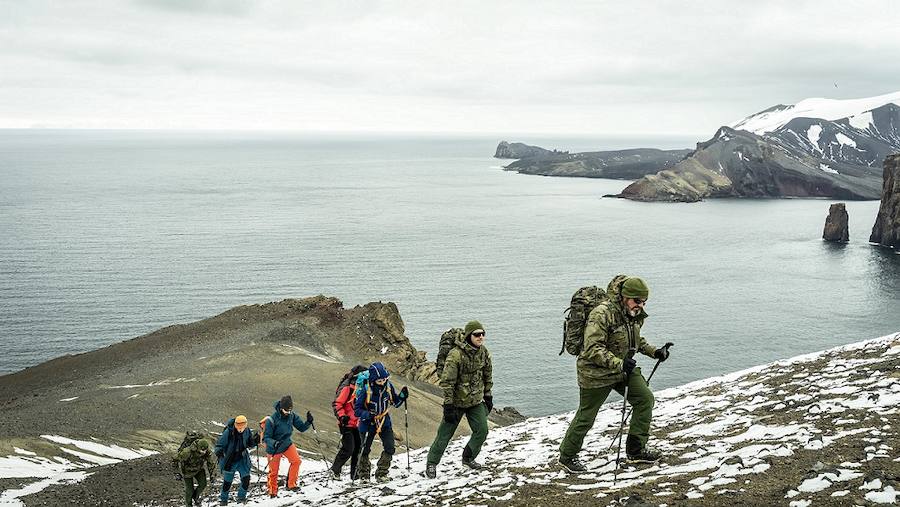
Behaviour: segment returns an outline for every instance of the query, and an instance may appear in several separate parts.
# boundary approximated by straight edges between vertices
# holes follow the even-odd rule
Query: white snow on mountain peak
[[[824,119],[830,121],[846,118],[851,118],[851,125],[862,130],[866,129],[872,121],[871,110],[889,103],[900,104],[900,91],[873,97],[854,99],[807,98],[794,105],[780,108],[771,108],[767,110],[750,116],[730,125],[732,129],[749,131],[759,135],[776,130],[795,118],[803,117]]]

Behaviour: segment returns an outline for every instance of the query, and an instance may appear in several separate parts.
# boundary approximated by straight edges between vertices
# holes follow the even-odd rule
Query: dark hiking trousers
[[[489,431],[487,422],[488,412],[483,402],[477,405],[466,408],[456,408],[460,413],[464,413],[472,432],[471,436],[465,447],[469,449],[472,461],[478,455]],[[430,447],[427,458],[427,464],[437,465],[440,461],[462,418],[460,420],[452,424],[442,420],[435,439]]]
[[[395,449],[395,440],[392,428],[382,428],[380,434],[383,450],[378,460],[375,475],[377,477],[382,477],[387,476]],[[364,479],[368,479],[371,471],[371,466],[369,454],[376,435],[376,431],[374,427],[366,434],[360,433],[363,444],[358,470],[358,475]]]
[[[559,448],[561,457],[568,458],[575,457],[582,448],[584,438],[593,425],[599,409],[613,389],[620,394],[624,393],[625,382],[615,384],[601,388],[588,389],[580,388],[580,400],[578,409]],[[628,378],[628,402],[633,408],[628,434],[638,439],[642,447],[646,446],[648,438],[654,403],[654,397],[638,367]]]
[[[348,459],[351,461],[350,468],[350,473],[351,479],[356,479],[357,473],[357,468],[361,444],[360,432],[355,428],[340,427],[341,437],[341,446],[335,458],[332,469],[335,473],[339,473]]]
[[[186,507],[193,507],[193,499],[200,499],[207,485],[206,470],[202,470],[194,476],[183,476],[183,478],[185,489],[185,503]],[[195,479],[197,486],[194,485]]]

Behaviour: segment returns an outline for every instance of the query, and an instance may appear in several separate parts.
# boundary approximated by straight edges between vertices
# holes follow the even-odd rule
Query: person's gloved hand
[[[654,353],[654,357],[660,361],[661,362],[663,362],[668,359],[669,355],[669,351],[667,347],[661,347],[663,348],[658,348]]]
[[[400,399],[404,401],[409,398],[409,391],[407,386],[404,386],[401,390],[399,394]]]
[[[259,445],[260,441],[260,435],[256,430],[252,431],[251,432],[250,442],[255,445]]]
[[[371,402],[367,404],[367,409],[370,415],[375,416],[373,415],[377,415],[377,407],[375,403]]]
[[[630,375],[636,367],[636,360],[632,358],[623,358],[622,370],[626,375]]]
[[[492,411],[494,405],[492,395],[484,395],[484,402],[489,413]]]
[[[311,425],[313,424],[314,420],[314,418],[310,411],[307,411],[306,416],[306,424]]]
[[[224,456],[224,449],[217,449],[215,452],[215,454],[220,461]]]
[[[460,415],[458,410],[452,405],[447,404],[443,406],[443,420],[450,424],[454,424],[458,423],[460,419]]]
[[[350,418],[348,415],[344,415],[339,417],[339,426],[343,427],[347,427],[349,424]]]
[[[175,480],[179,481],[183,481],[183,477],[181,473],[175,473],[174,476]]]

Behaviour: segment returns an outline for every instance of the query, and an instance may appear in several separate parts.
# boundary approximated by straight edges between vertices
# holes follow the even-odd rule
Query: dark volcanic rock
[[[869,241],[900,250],[900,154],[896,154],[885,158],[883,172],[883,187],[880,208]]]
[[[837,242],[849,242],[848,219],[848,215],[845,203],[836,203],[831,205],[829,211],[824,228],[823,237],[826,241]]]
[[[768,198],[773,197],[828,197],[852,200],[877,199],[880,179],[872,168],[830,160],[826,163],[803,152],[775,141],[769,137],[759,136],[750,132],[721,127],[713,138],[697,145],[697,149],[670,170],[643,177],[625,189],[619,196],[634,200],[657,201],[695,202],[705,198],[730,197]]]
[[[494,157],[504,159],[518,159],[537,156],[548,155],[555,152],[535,146],[528,145],[523,143],[509,143],[503,140],[497,147]]]

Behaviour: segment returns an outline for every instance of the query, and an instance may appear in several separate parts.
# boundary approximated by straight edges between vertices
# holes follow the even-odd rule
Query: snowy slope
[[[832,121],[845,118],[859,117],[857,123],[863,124],[866,112],[889,103],[894,103],[900,105],[900,91],[878,96],[866,98],[841,100],[820,98],[811,98],[803,100],[794,105],[786,106],[777,106],[750,116],[731,125],[733,129],[746,130],[760,135],[776,130],[795,118],[816,118]]]
[[[592,472],[568,476],[556,463],[559,444],[573,413],[532,419],[492,431],[479,459],[490,466],[491,472],[471,472],[459,464],[464,438],[452,442],[434,480],[424,478],[426,448],[411,451],[411,471],[407,473],[404,449],[398,448],[390,482],[355,488],[347,481],[328,481],[323,460],[304,458],[300,493],[281,492],[278,498],[268,499],[257,486],[249,504],[258,506],[471,505],[620,505],[625,497],[650,505],[844,505],[890,503],[900,499],[900,338],[898,334],[810,354],[658,392],[650,443],[665,452],[663,464],[626,466],[613,483],[615,449],[607,449],[620,419],[620,401],[605,405],[587,439],[581,456]],[[41,460],[25,449],[16,449],[16,455],[0,459],[0,479],[27,464],[30,476],[47,478],[0,494],[0,505],[22,505],[17,498],[51,484],[82,480],[91,470],[86,465]],[[100,459],[128,459],[147,453],[46,435],[45,440]],[[402,432],[402,415],[398,412],[397,429]],[[215,505],[211,495],[204,505]],[[665,375],[664,364],[656,375]]]

